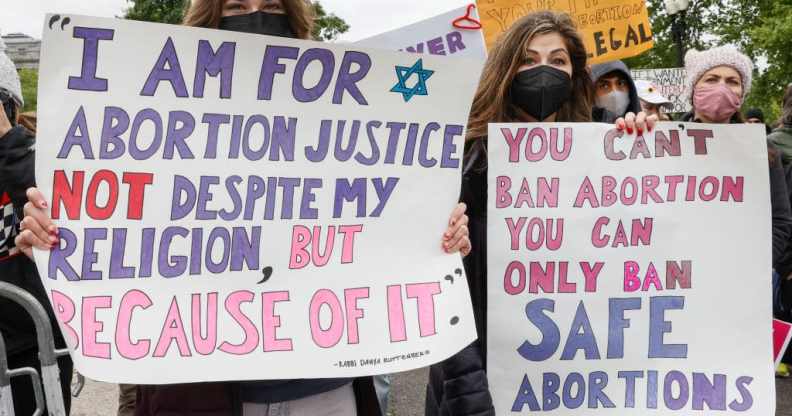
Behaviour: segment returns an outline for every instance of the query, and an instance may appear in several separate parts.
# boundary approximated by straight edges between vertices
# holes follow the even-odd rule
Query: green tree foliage
[[[21,112],[36,111],[37,107],[37,91],[38,71],[33,69],[20,69],[19,73],[22,89],[22,93],[24,98],[25,104]]]
[[[694,48],[700,50],[724,44],[734,44],[750,56],[758,67],[755,73],[753,90],[747,98],[744,108],[754,107],[763,108],[769,123],[778,116],[783,88],[792,81],[792,0],[692,0],[689,9],[681,17],[684,23],[684,50]],[[647,0],[655,41],[655,47],[643,55],[626,60],[629,66],[635,68],[657,68],[677,66],[677,51],[672,34],[672,23],[674,18],[666,13],[663,0]]]
[[[182,20],[182,16],[188,1],[184,0],[128,0],[132,5],[125,12],[123,17],[127,19],[142,21],[175,24],[180,24]]]
[[[318,1],[313,3],[315,10],[316,18],[313,30],[313,38],[317,40],[328,41],[334,41],[339,35],[348,31],[350,27],[343,19],[331,13],[329,14],[325,11],[322,5]]]

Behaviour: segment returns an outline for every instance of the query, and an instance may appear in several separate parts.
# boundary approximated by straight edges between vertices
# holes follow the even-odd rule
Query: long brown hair
[[[223,7],[226,0],[193,0],[184,15],[183,24],[189,26],[209,28],[218,28],[221,20]],[[313,6],[308,0],[280,0],[289,19],[292,29],[299,39],[310,39],[311,37],[315,15]]]
[[[519,67],[526,61],[528,45],[535,36],[552,33],[558,33],[563,37],[572,62],[572,96],[558,111],[556,121],[563,122],[587,122],[592,120],[593,85],[586,65],[587,55],[584,44],[573,21],[568,14],[549,11],[541,11],[532,13],[516,21],[507,32],[503,33],[490,52],[489,57],[483,69],[477,92],[474,98],[468,123],[467,140],[485,137],[487,133],[487,123],[518,121],[514,106],[510,103],[509,89]]]
[[[37,130],[37,116],[35,112],[28,112],[24,113],[17,113],[17,122],[28,130],[34,134],[36,134]]]

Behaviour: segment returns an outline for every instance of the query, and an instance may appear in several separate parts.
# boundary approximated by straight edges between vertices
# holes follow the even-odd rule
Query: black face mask
[[[547,65],[542,65],[517,73],[510,87],[510,94],[512,103],[537,120],[542,121],[552,114],[557,112],[569,98],[571,94],[571,77],[565,72]]]
[[[218,29],[240,32],[283,37],[297,38],[292,28],[287,15],[285,14],[267,13],[258,11],[252,13],[241,15],[222,17]]]

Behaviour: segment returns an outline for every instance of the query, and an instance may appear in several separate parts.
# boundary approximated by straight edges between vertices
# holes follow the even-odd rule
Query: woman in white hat
[[[673,110],[673,105],[671,101],[660,93],[660,91],[651,81],[643,80],[635,80],[635,85],[642,109],[647,115],[656,115],[660,121],[671,121],[671,118],[662,110],[666,109]]]

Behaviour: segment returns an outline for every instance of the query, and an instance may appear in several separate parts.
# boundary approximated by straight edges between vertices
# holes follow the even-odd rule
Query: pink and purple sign
[[[44,29],[39,105],[41,139],[36,150],[37,180],[60,230],[60,243],[53,251],[34,253],[40,272],[79,371],[90,378],[112,382],[151,384],[204,381],[344,377],[402,371],[432,364],[448,357],[475,339],[475,326],[460,256],[444,254],[440,243],[457,200],[466,121],[477,78],[436,57],[231,32],[70,15],[71,24]]]
[[[771,338],[766,324],[771,317],[770,279],[771,271],[768,170],[764,131],[754,126],[664,123],[638,137],[604,124],[491,124],[489,128],[488,275],[488,376],[498,414],[542,413],[551,415],[698,414],[774,415],[775,402]]]

